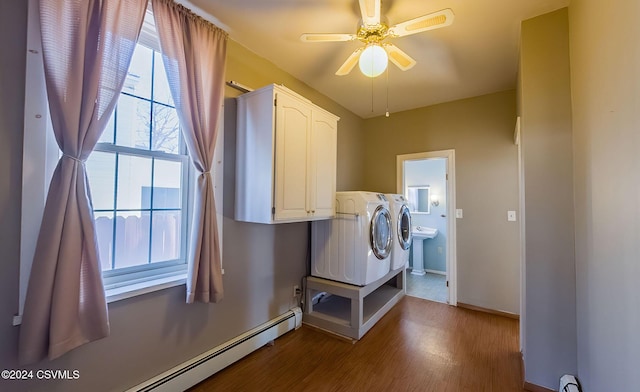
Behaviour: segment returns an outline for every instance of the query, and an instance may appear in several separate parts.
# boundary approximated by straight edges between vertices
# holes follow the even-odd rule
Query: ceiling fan
[[[401,37],[447,26],[453,22],[454,15],[451,9],[446,9],[415,18],[389,27],[385,22],[381,21],[381,0],[358,0],[362,17],[362,23],[355,34],[312,33],[308,34],[302,34],[300,38],[303,42],[335,42],[359,40],[366,45],[355,50],[340,67],[335,74],[341,76],[349,74],[358,62],[364,75],[371,77],[375,77],[381,74],[386,68],[389,60],[402,70],[406,71],[415,65],[416,61],[392,43],[386,42],[387,38]]]

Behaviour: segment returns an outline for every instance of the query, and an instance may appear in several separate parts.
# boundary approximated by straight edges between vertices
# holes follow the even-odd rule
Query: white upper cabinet
[[[315,105],[305,98],[282,86],[271,85],[242,95],[237,98],[236,186],[235,220],[260,223],[279,223],[325,219],[333,217],[335,213],[336,163],[337,141],[337,123],[339,118]]]

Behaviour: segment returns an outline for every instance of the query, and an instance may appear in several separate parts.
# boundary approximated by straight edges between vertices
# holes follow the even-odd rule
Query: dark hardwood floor
[[[306,326],[286,334],[275,341],[275,345],[264,347],[192,388],[191,392],[228,391],[436,391],[440,392],[469,391],[505,392],[522,391],[520,356],[518,342],[518,320],[450,306],[417,298],[406,296],[359,341],[353,344]]]

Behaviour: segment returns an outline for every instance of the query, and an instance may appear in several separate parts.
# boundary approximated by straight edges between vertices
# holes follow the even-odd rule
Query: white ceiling
[[[446,8],[454,10],[455,18],[451,26],[391,40],[391,41],[417,61],[417,66],[403,72],[390,63],[388,77],[388,108],[390,113],[515,88],[518,63],[520,21],[567,6],[570,0],[382,0],[382,14],[391,25]],[[387,108],[387,74],[373,79],[363,76],[357,67],[347,76],[335,76],[335,72],[351,53],[362,44],[358,41],[343,42],[303,43],[298,38],[303,33],[355,33],[360,19],[358,0],[190,0],[191,4],[212,15],[229,34],[231,38],[363,118],[384,115]]]

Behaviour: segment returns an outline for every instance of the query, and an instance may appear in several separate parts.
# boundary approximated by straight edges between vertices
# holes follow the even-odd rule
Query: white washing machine
[[[334,219],[312,222],[312,236],[311,275],[318,277],[360,286],[364,286],[385,276],[390,270],[390,257],[393,241],[393,233],[392,220],[387,199],[383,194],[357,191],[359,192],[336,192],[336,215]]]
[[[389,209],[392,217],[393,239],[393,243],[391,255],[391,270],[397,270],[404,267],[408,264],[412,238],[411,229],[411,215],[408,206],[408,202],[404,196],[399,194],[386,194],[389,204]]]

